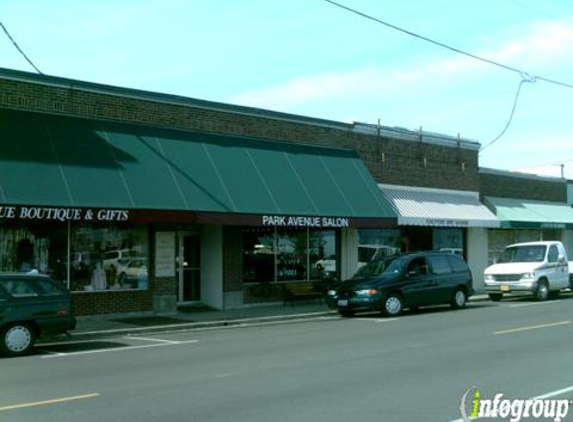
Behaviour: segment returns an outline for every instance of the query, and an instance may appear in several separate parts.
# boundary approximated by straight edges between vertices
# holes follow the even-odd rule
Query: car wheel
[[[502,300],[503,294],[499,293],[490,293],[488,295],[491,301],[498,302]]]
[[[342,317],[346,317],[346,318],[354,316],[354,312],[350,310],[339,310],[338,312]]]
[[[15,323],[5,328],[2,332],[2,341],[0,345],[2,351],[5,355],[12,356],[17,356],[26,354],[33,348],[36,337],[35,331],[26,323]]]
[[[124,285],[127,277],[125,273],[120,273],[118,277],[118,282],[120,285]]]
[[[459,288],[455,292],[453,297],[451,303],[452,308],[456,309],[460,309],[464,307],[466,305],[467,301],[467,297],[465,292],[463,289]]]
[[[544,301],[548,299],[549,297],[549,289],[546,282],[540,282],[535,292],[535,298],[539,301]]]
[[[400,295],[396,293],[392,293],[384,300],[384,304],[383,313],[387,316],[397,316],[401,314],[403,309],[403,301]]]

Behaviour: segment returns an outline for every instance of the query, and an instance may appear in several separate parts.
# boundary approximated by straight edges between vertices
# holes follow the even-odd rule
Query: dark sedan
[[[64,333],[75,328],[76,321],[72,314],[71,295],[64,285],[51,279],[46,275],[19,274],[0,274],[0,352],[5,355],[14,356],[26,354],[33,348],[35,341],[38,337]]]
[[[350,279],[343,282],[335,289],[329,291],[327,300],[331,307],[336,307],[342,316],[351,316],[358,311],[381,311],[388,316],[396,316],[401,314],[404,308],[415,308],[419,306],[446,303],[457,309],[464,307],[468,299],[474,292],[471,273],[466,263],[459,255],[435,252],[423,252],[419,253],[404,254],[372,261],[363,267]]]

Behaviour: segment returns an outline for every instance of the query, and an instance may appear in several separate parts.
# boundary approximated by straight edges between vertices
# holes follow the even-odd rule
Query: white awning
[[[473,227],[498,228],[500,224],[496,216],[485,206],[479,200],[478,192],[409,187],[378,184],[385,197],[391,204],[398,216],[398,225],[405,225],[448,227]]]

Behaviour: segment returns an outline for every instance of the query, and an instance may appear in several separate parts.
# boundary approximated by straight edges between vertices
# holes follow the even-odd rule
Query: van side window
[[[431,254],[428,258],[430,265],[432,269],[432,273],[438,275],[444,274],[448,274],[452,272],[451,268],[446,257],[441,255],[437,255],[431,256]]]
[[[548,256],[548,262],[553,263],[559,262],[558,261],[559,253],[556,245],[551,245],[549,249]]]
[[[418,276],[424,274],[425,274],[425,259],[423,258],[415,258],[408,264],[407,273],[412,276]]]
[[[447,260],[448,260],[454,272],[458,273],[461,272],[466,272],[468,271],[468,267],[463,258],[458,255],[453,255],[453,254],[447,256]]]

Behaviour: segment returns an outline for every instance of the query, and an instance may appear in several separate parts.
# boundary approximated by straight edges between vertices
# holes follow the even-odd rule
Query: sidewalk
[[[189,329],[210,328],[241,325],[266,322],[277,322],[325,316],[337,316],[336,310],[329,309],[324,302],[314,302],[306,303],[302,302],[284,306],[280,303],[273,305],[258,306],[227,310],[214,310],[203,308],[188,308],[172,314],[148,314],[126,315],[121,314],[96,316],[81,316],[77,318],[77,327],[72,333],[72,338],[76,337],[102,335],[116,335],[142,333],[174,329]],[[469,302],[488,300],[488,296],[483,293],[470,297]]]
[[[75,330],[71,332],[72,337],[108,334],[119,334],[142,333],[172,329],[188,329],[209,328],[267,322],[283,321],[321,316],[336,315],[336,311],[329,309],[325,303],[316,301],[309,303],[300,303],[283,306],[283,304],[269,305],[227,310],[214,310],[203,308],[187,308],[171,314],[151,314],[123,315],[123,314],[95,316],[77,316],[77,325]]]

